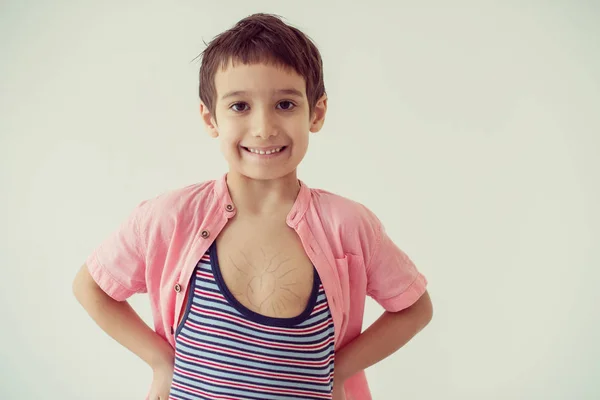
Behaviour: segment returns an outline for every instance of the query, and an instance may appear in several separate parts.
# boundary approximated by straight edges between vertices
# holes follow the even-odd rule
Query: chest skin
[[[298,316],[305,310],[312,291],[314,275],[314,268],[304,249],[296,232],[280,219],[234,218],[223,230],[216,239],[217,254],[221,275],[226,286],[239,303],[253,312],[269,317],[282,318],[292,318]],[[186,293],[185,306],[190,293]],[[180,312],[180,324],[184,313]]]

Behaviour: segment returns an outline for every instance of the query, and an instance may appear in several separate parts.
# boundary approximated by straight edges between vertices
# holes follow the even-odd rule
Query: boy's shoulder
[[[358,213],[360,214],[368,210],[363,204],[353,199],[325,189],[319,188],[311,188],[310,190],[313,201],[319,204],[320,207],[326,208],[335,214],[341,214],[346,215],[349,213]]]
[[[191,184],[185,186],[167,190],[152,198],[145,200],[146,203],[151,203],[153,207],[158,211],[163,209],[175,211],[185,211],[188,207],[203,204],[214,200],[215,192],[216,180],[209,180]]]
[[[354,231],[357,229],[372,229],[381,223],[373,212],[365,205],[351,198],[323,189],[311,189],[311,193],[312,199],[319,211],[320,217],[337,229],[348,229]]]
[[[195,219],[202,215],[204,211],[210,209],[215,200],[215,186],[218,182],[214,180],[209,180],[192,184],[181,187],[166,190],[152,197],[149,197],[139,203],[136,209],[139,221],[143,224],[166,227],[164,225],[176,224],[177,221]]]

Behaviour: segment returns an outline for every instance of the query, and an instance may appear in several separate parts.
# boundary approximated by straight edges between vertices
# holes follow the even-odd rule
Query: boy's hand
[[[165,363],[153,369],[153,380],[148,398],[148,400],[168,400],[172,383],[173,377],[173,364]]]

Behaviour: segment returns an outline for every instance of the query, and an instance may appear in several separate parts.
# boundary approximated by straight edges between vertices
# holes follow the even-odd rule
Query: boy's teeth
[[[250,152],[257,154],[264,155],[268,155],[281,151],[282,147],[266,151],[249,148]]]

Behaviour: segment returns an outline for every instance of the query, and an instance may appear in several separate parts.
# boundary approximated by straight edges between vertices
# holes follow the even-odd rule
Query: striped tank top
[[[183,318],[176,332],[176,341],[174,374],[169,400],[194,400],[198,399],[241,400],[332,399],[334,364],[334,331],[332,318],[320,279],[315,269],[313,289],[306,308],[299,316],[291,318],[274,318],[255,313],[238,302],[226,286],[220,273],[215,244],[213,244],[197,265],[190,283],[190,291]]]

